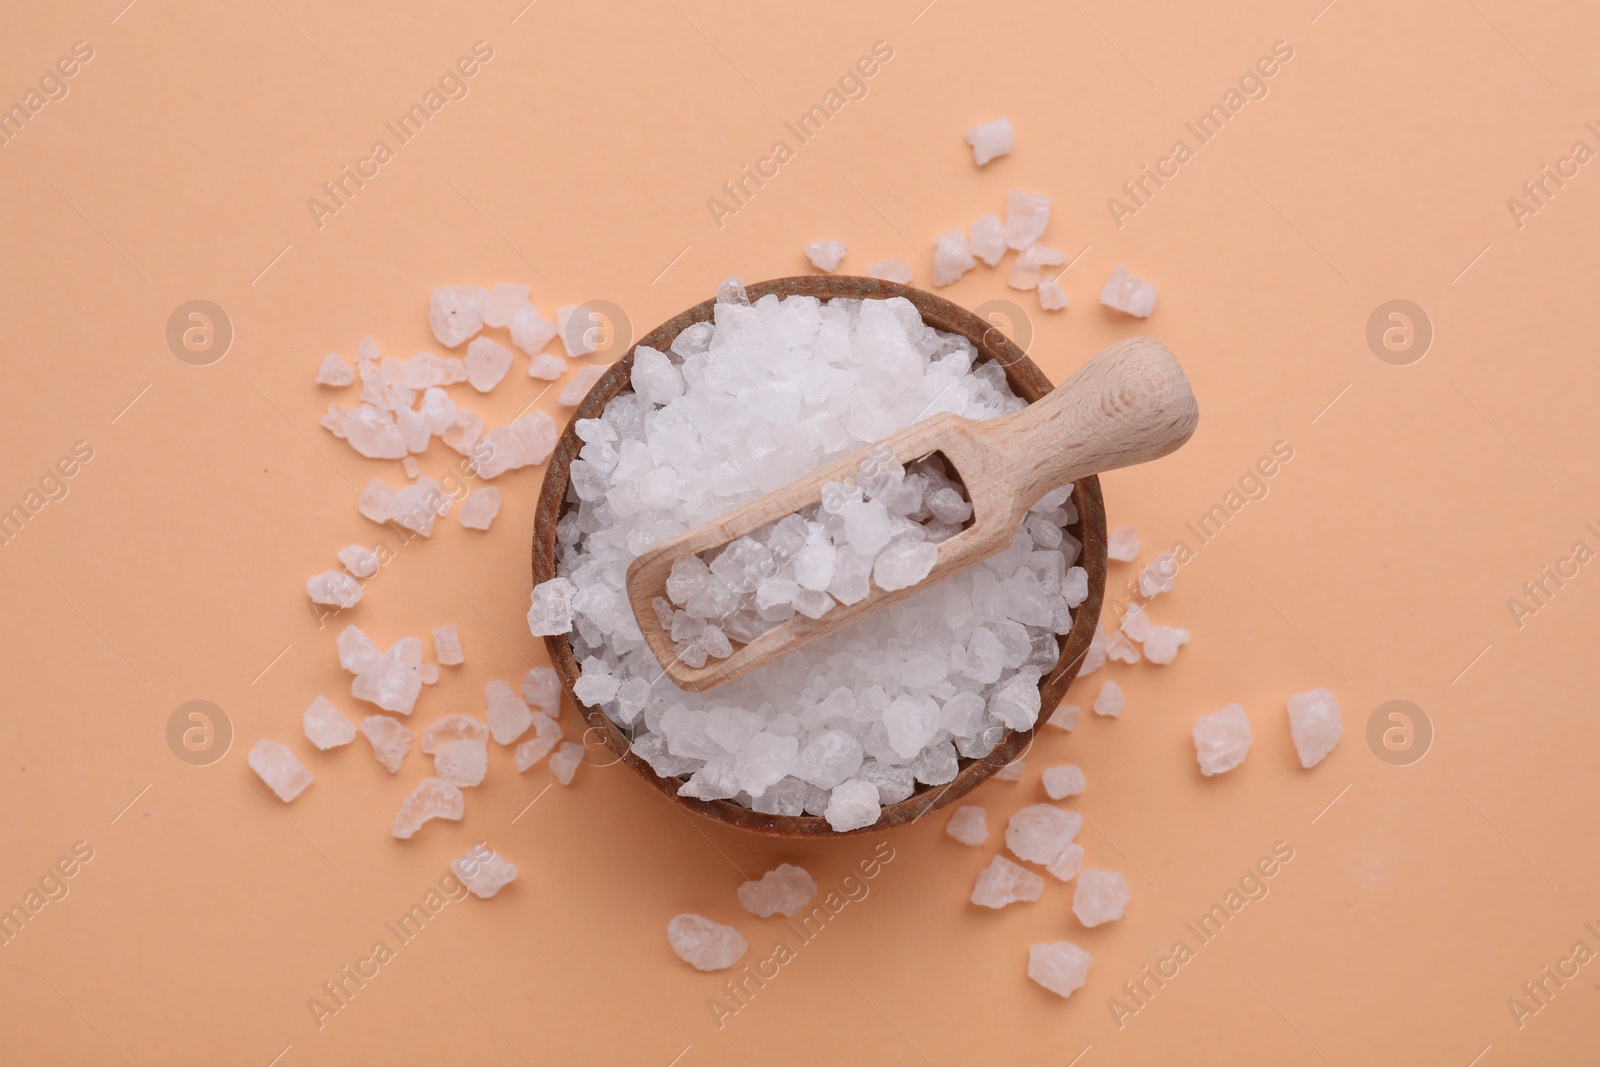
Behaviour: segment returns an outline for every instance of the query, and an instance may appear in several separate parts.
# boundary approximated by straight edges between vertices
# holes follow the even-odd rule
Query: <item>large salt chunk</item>
[[[434,628],[432,632],[436,658],[440,665],[458,665],[465,662],[457,626],[449,625]]]
[[[477,844],[463,857],[452,862],[451,866],[457,877],[479,899],[490,899],[516,878],[519,873],[517,867],[483,844]]]
[[[968,235],[969,248],[972,254],[990,266],[998,264],[1006,250],[1006,235],[1004,225],[998,217],[991,213],[983,216],[973,222],[969,228]]]
[[[1008,823],[1005,837],[1007,846],[1018,858],[1034,863],[1045,864],[1056,858],[1073,839],[1081,828],[1082,817],[1079,813],[1065,810],[1048,804],[1036,804],[1021,809],[1012,815]]]
[[[1007,194],[1005,234],[1008,246],[1015,250],[1021,250],[1036,242],[1043,234],[1048,223],[1050,210],[1049,197],[1013,189]]]
[[[1339,705],[1334,694],[1324,687],[1307,692],[1290,696],[1287,702],[1292,738],[1303,767],[1310,768],[1318,763],[1331,752],[1341,738],[1342,728]]]
[[[545,412],[534,410],[520,417],[510,424],[491,431],[468,449],[473,457],[471,467],[482,478],[492,479],[507,471],[544,462],[553,450],[557,437],[553,420]]]
[[[736,758],[734,773],[741,789],[753,797],[760,797],[765,790],[787,776],[797,763],[798,741],[793,736],[783,736],[764,731],[753,735],[740,749]]]
[[[1121,873],[1085,868],[1078,876],[1072,908],[1075,915],[1084,926],[1093,927],[1122,917],[1131,896],[1125,877]]]
[[[404,800],[392,823],[391,831],[394,837],[404,839],[411,838],[426,821],[437,818],[459,821],[464,813],[464,798],[459,787],[431,776],[423,780]]]
[[[976,262],[969,246],[966,234],[958,227],[942,233],[936,240],[933,262],[933,276],[935,286],[946,286],[954,283],[975,266]]]
[[[1203,776],[1210,776],[1233,769],[1243,761],[1252,742],[1252,735],[1247,714],[1240,704],[1234,703],[1214,713],[1198,716],[1192,730],[1198,762]]]
[[[846,246],[844,242],[833,240],[809,242],[805,248],[805,255],[817,269],[829,273],[833,272],[846,254]]]
[[[335,708],[326,698],[319,695],[303,713],[302,724],[306,736],[318,749],[325,750],[349,744],[356,736],[356,727]]]
[[[416,638],[407,637],[399,640],[358,674],[352,682],[352,695],[359,699],[375,704],[384,710],[408,715],[412,712],[422,684],[419,672],[421,661],[421,645]]]
[[[1119,684],[1111,680],[1107,680],[1102,687],[1093,704],[1093,711],[1100,716],[1116,717],[1120,716],[1125,707],[1126,700],[1122,689]]]
[[[994,909],[1000,909],[1012,903],[1037,901],[1043,893],[1044,878],[997,854],[979,874],[970,898],[973,904]]]
[[[360,727],[361,731],[367,738],[372,748],[374,756],[391,774],[398,772],[414,736],[410,730],[396,720],[384,715],[372,715],[364,718]]]
[[[500,510],[502,499],[500,490],[492,486],[472,490],[467,496],[462,505],[460,520],[462,527],[487,531]]]
[[[1135,317],[1146,318],[1153,312],[1158,290],[1156,286],[1146,282],[1133,275],[1119,262],[1101,292],[1100,301],[1105,306]]]
[[[934,738],[939,729],[940,709],[930,697],[903,695],[895,698],[883,714],[883,722],[890,746],[901,758],[910,759]]]
[[[431,724],[423,731],[420,748],[425,755],[438,755],[449,744],[464,740],[485,743],[490,736],[487,727],[480,721],[464,714],[456,713],[444,717]]]
[[[855,775],[862,765],[864,755],[862,743],[853,735],[842,730],[833,729],[825,731],[810,741],[800,752],[792,773],[802,781],[824,789],[832,789]]]
[[[532,594],[532,604],[526,618],[531,632],[535,637],[569,633],[572,628],[573,613],[572,600],[577,591],[572,582],[565,578],[556,577],[548,580],[535,587]]]
[[[1066,941],[1036,943],[1029,947],[1028,977],[1043,987],[1065,999],[1084,985],[1093,959],[1089,953]]]
[[[306,583],[307,592],[313,603],[347,608],[352,607],[362,599],[363,590],[359,582],[349,574],[331,570],[312,576]]]
[[[379,647],[358,628],[353,625],[347,625],[340,633],[337,639],[337,648],[341,667],[351,673],[358,674],[373,664],[381,654]]]
[[[472,787],[481,783],[487,772],[487,748],[485,742],[480,740],[458,740],[447,743],[434,757],[435,773],[440,779],[460,787]]]
[[[445,348],[454,348],[476,335],[483,327],[483,315],[488,294],[481,286],[442,286],[435,289],[430,297],[429,324],[436,338]]]
[[[352,384],[355,379],[354,370],[336,353],[329,352],[325,357],[316,376],[316,384],[332,387],[342,387]]]
[[[1143,641],[1144,656],[1152,663],[1163,665],[1170,664],[1175,658],[1179,648],[1190,640],[1190,634],[1187,629],[1179,627],[1151,626]]]
[[[527,730],[532,721],[532,714],[524,701],[504,682],[497,679],[487,682],[485,689],[488,728],[495,741],[503,745],[510,745]]]
[[[670,403],[683,395],[685,385],[682,373],[669,357],[656,349],[641,345],[635,349],[631,380],[636,393],[655,404],[662,405]]]
[[[565,786],[571,784],[578,766],[583,762],[584,746],[576,742],[562,742],[549,760],[549,766],[553,775],[559,783]]]
[[[983,166],[992,160],[1010,153],[1014,146],[1014,130],[1008,118],[1002,117],[989,122],[972,126],[966,132],[965,139],[972,149],[976,165]]]
[[[877,822],[881,811],[878,787],[871,782],[860,778],[855,778],[841,784],[833,789],[828,800],[824,814],[831,828],[839,833],[872,825]]]
[[[1086,786],[1084,774],[1079,767],[1073,764],[1065,764],[1045,769],[1042,775],[1042,783],[1048,796],[1055,801],[1083,793]]]
[[[806,907],[817,893],[817,886],[811,875],[802,868],[786,862],[766,873],[759,881],[746,881],[737,888],[737,897],[746,910],[759,917],[765,918],[777,913],[790,918]]]
[[[559,722],[544,713],[535,713],[532,718],[534,735],[516,746],[513,756],[514,766],[519,773],[524,772],[548,755],[564,739],[564,732]]]
[[[288,748],[281,743],[261,738],[251,749],[247,758],[248,765],[279,798],[286,803],[294,800],[313,780],[312,776]]]
[[[464,361],[467,371],[469,384],[480,393],[487,393],[503,380],[512,362],[512,353],[498,342],[486,337],[477,337],[470,342]]]
[[[977,806],[965,805],[956,808],[947,824],[946,831],[948,835],[965,845],[976,846],[983,844],[989,837],[985,809]]]
[[[908,588],[922,581],[931,571],[938,559],[938,544],[924,541],[902,541],[888,546],[877,557],[873,566],[873,580],[882,589],[890,591]]]
[[[913,274],[911,267],[903,261],[898,259],[892,259],[879,262],[872,265],[867,269],[867,275],[872,278],[905,284],[912,282]]]
[[[744,955],[748,948],[747,942],[735,928],[717,923],[696,914],[680,914],[669,921],[667,933],[670,945],[678,957],[701,971],[715,971],[730,968]]]

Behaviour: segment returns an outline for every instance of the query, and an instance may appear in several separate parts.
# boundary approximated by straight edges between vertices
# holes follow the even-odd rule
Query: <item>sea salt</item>
[[[1190,633],[1186,628],[1151,625],[1142,643],[1145,658],[1155,664],[1166,665],[1172,663],[1176,656],[1179,648],[1190,641]]]
[[[1030,946],[1029,955],[1028,976],[1042,987],[1064,998],[1068,997],[1086,983],[1088,971],[1093,962],[1091,954],[1066,941],[1036,943]]]
[[[972,148],[975,163],[980,167],[995,159],[1011,152],[1014,145],[1014,131],[1009,119],[1002,117],[989,122],[973,126],[966,131],[965,139]]]
[[[946,832],[953,838],[965,845],[976,846],[983,844],[988,838],[989,834],[986,819],[986,813],[983,808],[969,805],[956,808],[947,823]]]
[[[1120,873],[1086,868],[1079,873],[1072,908],[1074,914],[1084,926],[1091,927],[1122,918],[1131,896],[1125,877]]]
[[[768,872],[759,881],[747,881],[738,887],[737,896],[742,906],[752,914],[764,918],[777,914],[792,917],[807,906],[817,893],[817,884],[807,870],[785,862]]]
[[[1103,685],[1093,704],[1092,709],[1097,715],[1112,717],[1120,716],[1125,706],[1126,700],[1122,689],[1119,684],[1111,680],[1107,680]]]
[[[435,773],[438,778],[459,787],[472,787],[481,783],[487,772],[487,744],[480,740],[458,740],[447,743],[434,757]]]
[[[1343,734],[1338,700],[1330,690],[1320,688],[1308,692],[1290,696],[1286,702],[1293,741],[1303,767],[1310,768],[1327,756],[1337,744]]]
[[[326,571],[309,578],[306,585],[307,592],[313,603],[347,608],[352,607],[362,599],[363,593],[361,585],[350,574],[338,571]]]
[[[1025,763],[1021,760],[1016,760],[1003,766],[992,774],[993,780],[1002,781],[1021,781],[1025,770]]]
[[[519,743],[513,753],[514,766],[518,772],[525,772],[549,754],[563,740],[564,732],[558,721],[542,713],[535,713],[532,718],[533,736]]]
[[[936,239],[933,261],[933,279],[936,287],[947,286],[956,282],[977,264],[970,249],[966,234],[959,228],[951,228]]]
[[[903,261],[898,259],[891,259],[870,265],[867,270],[867,275],[872,278],[905,284],[909,284],[913,278],[913,273],[911,267]]]
[[[1105,284],[1100,296],[1100,302],[1105,306],[1135,317],[1147,318],[1153,311],[1157,295],[1157,287],[1129,273],[1123,264],[1119,262]]]
[[[502,745],[510,745],[524,733],[532,723],[532,714],[524,701],[504,682],[497,679],[488,682],[485,687],[486,715],[489,731],[496,742]]]
[[[501,508],[501,494],[498,488],[491,486],[473,490],[467,496],[462,505],[460,520],[462,527],[487,531]]]
[[[1036,242],[1043,234],[1049,221],[1050,203],[1049,197],[1013,189],[1007,196],[1005,230],[1007,245],[1014,250],[1021,250]]]
[[[325,750],[349,744],[356,736],[356,727],[325,698],[319,695],[303,713],[302,722],[305,735],[318,749]]]
[[[481,844],[476,846],[461,858],[452,862],[451,867],[460,881],[479,899],[490,899],[518,876],[518,868],[497,853]]]
[[[247,764],[284,803],[291,802],[313,782],[312,776],[288,748],[281,743],[261,738],[252,748],[247,757]]]
[[[464,799],[459,787],[431,776],[423,780],[404,800],[392,823],[391,830],[394,837],[404,839],[412,837],[425,822],[435,818],[459,821],[464,813]]]
[[[1233,769],[1243,761],[1252,742],[1252,735],[1248,717],[1243,707],[1236,702],[1214,713],[1198,716],[1192,730],[1198,760],[1203,776],[1210,776]]]
[[[558,403],[565,407],[574,407],[582,403],[593,387],[609,368],[605,366],[584,365],[568,382],[559,396]]]
[[[968,241],[969,249],[974,256],[990,266],[997,265],[1007,250],[1005,226],[997,216],[991,213],[983,216],[973,222],[968,229]]]
[[[822,240],[808,243],[805,248],[805,255],[818,270],[830,273],[834,271],[846,253],[846,243],[835,240]]]
[[[1081,828],[1082,818],[1080,814],[1047,804],[1036,804],[1021,809],[1012,815],[1008,823],[1005,836],[1007,847],[1019,858],[1033,863],[1046,864],[1055,858],[1073,839]]]
[[[528,303],[531,292],[530,286],[502,282],[495,285],[489,291],[483,307],[483,324],[492,327],[507,327],[517,312]]]
[[[1031,902],[1040,899],[1044,886],[1044,878],[1002,856],[996,855],[979,874],[970,897],[971,903],[988,908],[999,909],[1016,902]]]
[[[422,733],[420,748],[425,755],[438,755],[447,745],[460,741],[486,742],[490,736],[488,728],[480,721],[464,714],[456,713],[444,717],[431,724]]]
[[[1139,573],[1138,586],[1141,595],[1147,598],[1169,591],[1174,587],[1178,564],[1175,554],[1168,552],[1158,556]]]
[[[576,742],[562,742],[549,760],[550,770],[559,783],[565,786],[571,784],[579,765],[583,762],[584,746]]]
[[[336,641],[341,668],[353,674],[359,674],[379,658],[381,651],[376,644],[354,625],[348,625],[341,632]]]
[[[374,658],[357,674],[352,683],[352,695],[358,699],[375,704],[384,710],[408,715],[412,712],[422,684],[419,674],[421,663],[421,642],[412,636],[398,640],[387,650]]]
[[[558,577],[546,581],[533,588],[532,603],[527,618],[532,635],[538,636],[568,633],[571,629],[573,616],[572,599],[576,592],[575,586],[568,579]]]
[[[1134,526],[1127,525],[1110,532],[1107,541],[1107,555],[1109,559],[1124,562],[1130,562],[1137,558],[1140,548],[1140,540]]]
[[[1048,311],[1065,310],[1068,306],[1068,297],[1064,288],[1056,278],[1042,278],[1037,285],[1037,293],[1041,309]]]
[[[1051,715],[1047,720],[1048,725],[1066,731],[1070,731],[1075,729],[1081,714],[1081,707],[1077,705],[1061,704]]]
[[[1059,266],[1067,261],[1063,253],[1034,242],[1021,250],[1014,261],[1007,278],[1007,285],[1012,288],[1023,290],[1035,289],[1039,284],[1043,268],[1050,266]]]
[[[1059,800],[1082,793],[1086,786],[1085,778],[1080,768],[1072,764],[1066,764],[1045,769],[1041,777],[1042,783],[1048,796],[1053,800]]]
[[[442,665],[461,665],[464,661],[464,656],[457,626],[450,625],[434,628],[432,632],[436,660]]]
[[[1066,846],[1058,856],[1046,865],[1046,871],[1060,881],[1070,881],[1080,872],[1084,855],[1084,848],[1075,842]]]
[[[869,826],[876,822],[880,813],[880,799],[878,787],[870,782],[857,778],[844,782],[831,791],[824,814],[830,826],[836,831],[842,832]]]
[[[569,364],[563,357],[548,353],[538,353],[531,358],[528,367],[528,375],[532,378],[547,381],[554,381],[560,378],[565,372]]]
[[[381,715],[372,715],[364,718],[360,726],[361,732],[367,737],[376,759],[392,774],[399,771],[414,735],[411,731],[394,719]]]
[[[667,932],[669,942],[674,952],[683,960],[701,971],[717,971],[732,967],[747,952],[748,944],[735,928],[717,923],[696,914],[679,914],[669,922]]]
[[[488,393],[504,378],[511,365],[512,352],[488,337],[476,337],[469,343],[464,360],[468,376],[468,381],[472,388],[481,393]]]
[[[533,667],[525,673],[522,686],[524,701],[553,717],[559,715],[560,682],[553,668],[543,667]]]
[[[342,387],[352,384],[355,379],[354,369],[337,354],[329,352],[325,357],[319,368],[316,378],[317,384],[332,387]]]
[[[525,302],[513,313],[508,325],[512,343],[523,352],[533,357],[536,364],[541,358],[541,351],[556,335],[558,326],[541,314],[537,307]],[[561,358],[552,356],[548,358],[557,359]]]
[[[429,324],[437,340],[446,348],[455,348],[477,334],[483,326],[483,315],[488,295],[480,286],[436,287],[430,299]]]

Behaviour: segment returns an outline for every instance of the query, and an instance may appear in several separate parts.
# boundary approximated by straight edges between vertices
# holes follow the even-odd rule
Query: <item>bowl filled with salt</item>
[[[1051,381],[994,324],[944,299],[898,283],[847,276],[810,276],[720,287],[717,297],[684,311],[641,338],[590,390],[551,455],[536,513],[530,629],[544,638],[560,681],[614,757],[675,802],[716,821],[767,835],[817,837],[864,832],[910,822],[955,800],[1024,754],[1035,726],[1057,706],[1090,648],[1103,599],[1107,557],[1103,499],[1094,476],[1047,494],[1026,514],[1008,548],[725,685],[699,693],[677,688],[647,646],[627,597],[627,567],[642,552],[940,412],[986,420],[1012,414],[1050,393]],[[916,541],[950,538],[972,517],[965,489],[936,455],[903,465],[890,458],[864,464],[854,496],[762,532],[675,576],[657,610],[689,662],[722,656],[799,612],[815,619],[858,596],[866,575]]]

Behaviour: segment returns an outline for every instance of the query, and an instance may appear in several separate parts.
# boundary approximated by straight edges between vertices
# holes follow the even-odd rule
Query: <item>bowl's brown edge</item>
[[[704,801],[677,795],[681,779],[659,777],[645,761],[632,753],[628,737],[600,709],[580,704],[572,691],[580,672],[566,634],[544,637],[552,664],[565,690],[590,727],[599,730],[611,750],[662,795],[690,811],[722,823],[769,836],[832,838],[875,832],[914,821],[965,794],[1030,748],[1035,731],[1009,731],[994,751],[980,760],[964,760],[955,780],[941,786],[924,786],[904,801],[886,807],[872,826],[842,833],[832,830],[823,817],[767,815],[728,801]],[[869,299],[906,298],[931,326],[969,338],[983,358],[1000,363],[1013,390],[1031,403],[1048,393],[1053,385],[1023,351],[989,322],[944,298],[901,284],[863,277],[820,275],[776,279],[746,286],[752,302],[766,295]],[[569,469],[582,446],[573,428],[578,419],[599,418],[609,400],[628,389],[634,353],[639,345],[665,350],[685,327],[713,319],[715,300],[708,300],[674,316],[644,336],[605,372],[575,411],[551,454],[536,509],[532,551],[533,584],[555,577],[555,526],[564,511]],[[1078,563],[1088,572],[1089,597],[1074,612],[1074,627],[1060,642],[1061,654],[1054,669],[1041,679],[1041,725],[1059,703],[1087,653],[1103,604],[1107,565],[1104,502],[1097,477],[1079,480],[1073,496],[1080,518],[1073,532],[1083,544]]]

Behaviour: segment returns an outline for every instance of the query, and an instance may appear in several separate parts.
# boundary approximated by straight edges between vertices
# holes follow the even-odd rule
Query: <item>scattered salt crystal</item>
[[[1044,878],[997,854],[979,874],[970,898],[972,904],[999,910],[1012,903],[1037,901],[1043,893]]]
[[[1088,971],[1093,961],[1089,953],[1066,941],[1034,943],[1029,950],[1028,976],[1038,984],[1065,999],[1085,984]]]
[[[1047,721],[1048,725],[1067,731],[1074,730],[1078,722],[1082,709],[1077,705],[1061,704],[1051,715]]]
[[[1080,872],[1085,852],[1081,845],[1074,843],[1066,846],[1058,856],[1046,865],[1047,872],[1060,881],[1069,881]]]
[[[874,264],[867,269],[867,275],[872,278],[905,284],[912,282],[913,274],[911,267],[903,261],[898,259],[891,259]]]
[[[571,784],[578,766],[583,762],[584,746],[576,742],[562,742],[554,754],[550,756],[549,763],[550,770],[559,783],[565,786]]]
[[[302,718],[305,735],[318,749],[325,750],[350,743],[355,737],[356,727],[346,718],[325,698],[319,695],[305,711]]]
[[[481,783],[486,774],[488,757],[486,743],[481,740],[465,740],[450,741],[434,757],[435,773],[441,780],[460,787],[472,787]]]
[[[354,577],[364,579],[372,577],[379,570],[380,560],[377,553],[359,544],[352,544],[338,551],[338,559]]]
[[[556,720],[542,713],[535,713],[532,717],[534,736],[520,743],[514,751],[514,764],[518,772],[524,772],[546,756],[561,742],[565,732]]]
[[[1123,264],[1119,262],[1101,292],[1100,300],[1103,305],[1135,317],[1146,318],[1153,312],[1158,290],[1156,286],[1142,280],[1128,272]]]
[[[381,654],[381,650],[360,629],[353,625],[347,625],[337,638],[337,646],[341,667],[351,673],[358,674],[376,661]]]
[[[361,585],[349,574],[338,571],[327,571],[313,576],[307,581],[306,589],[313,603],[325,605],[334,605],[343,608],[352,607],[362,599],[363,593]]]
[[[1008,246],[1015,250],[1021,250],[1036,242],[1043,234],[1048,223],[1050,208],[1049,197],[1013,189],[1007,194],[1005,232]]]
[[[416,479],[420,473],[420,467],[414,456],[407,456],[402,461],[402,470],[405,476],[410,479]]]
[[[1021,809],[1012,815],[1008,823],[1005,837],[1007,846],[1018,858],[1031,862],[1045,864],[1054,859],[1073,839],[1081,828],[1082,818],[1080,814],[1047,804],[1035,804]]]
[[[1000,781],[1018,781],[1022,779],[1026,764],[1021,760],[1016,760],[1003,766],[992,774],[993,779]]]
[[[527,618],[531,633],[536,636],[544,636],[571,632],[573,614],[572,599],[577,589],[569,579],[556,577],[539,584],[533,589],[532,602]]]
[[[1069,301],[1065,290],[1057,278],[1048,278],[1039,280],[1037,287],[1037,293],[1040,305],[1042,310],[1051,311],[1067,309]]]
[[[421,643],[415,638],[408,637],[399,640],[358,673],[352,684],[352,695],[361,700],[375,704],[384,710],[410,715],[422,685],[418,670],[421,664]]]
[[[748,912],[765,919],[776,913],[791,917],[804,908],[817,894],[817,885],[811,875],[802,868],[786,862],[766,873],[759,881],[747,881],[738,887],[737,894],[740,902]]]
[[[973,255],[990,266],[998,265],[1006,250],[1006,237],[1004,225],[998,217],[991,213],[983,216],[973,222],[969,228],[968,235],[969,248]]]
[[[372,715],[364,718],[360,726],[361,731],[371,745],[375,757],[391,774],[398,772],[414,736],[410,730],[396,720],[384,715]]]
[[[460,518],[463,527],[487,531],[501,508],[501,493],[498,488],[491,486],[472,490],[463,503]]]
[[[409,840],[427,820],[438,818],[459,821],[464,813],[464,799],[459,787],[431,776],[423,780],[404,800],[393,821],[391,829],[394,837]]]
[[[667,932],[670,945],[678,957],[701,971],[715,971],[727,969],[743,957],[749,947],[746,941],[734,927],[719,924],[696,914],[680,914],[669,922]]]
[[[1011,152],[1014,145],[1014,131],[1009,119],[1002,117],[989,122],[973,126],[966,131],[965,139],[972,148],[975,163],[980,167],[995,159]]]
[[[1125,877],[1120,873],[1087,868],[1078,875],[1072,908],[1075,915],[1084,926],[1091,927],[1122,918],[1131,896]]]
[[[831,828],[839,832],[847,831],[869,826],[877,822],[881,811],[878,787],[871,782],[856,777],[841,784],[832,790],[824,814]]]
[[[542,667],[533,667],[525,673],[522,686],[524,701],[553,717],[559,714],[560,683],[554,668]]]
[[[1119,684],[1112,680],[1107,680],[1103,685],[1092,706],[1095,713],[1102,716],[1115,717],[1120,716],[1125,706],[1125,695]]]
[[[568,382],[559,396],[558,403],[565,407],[574,407],[582,403],[593,387],[609,368],[605,366],[585,365]]]
[[[983,844],[989,837],[985,808],[967,805],[956,808],[952,814],[945,830],[953,838],[965,845],[976,846]]]
[[[492,327],[505,327],[509,325],[517,311],[527,304],[532,290],[529,286],[502,282],[497,284],[488,292],[483,311],[483,324]]]
[[[468,346],[464,362],[467,369],[469,384],[480,393],[487,393],[500,383],[509,369],[512,361],[512,353],[498,342],[486,337],[477,337],[472,340]]]
[[[281,743],[261,738],[252,748],[247,757],[248,765],[277,796],[285,803],[293,801],[313,780],[312,776],[288,748]]]
[[[557,326],[543,316],[535,306],[524,302],[513,314],[508,325],[512,343],[523,352],[533,357],[537,364],[541,358],[541,351],[557,334]]]
[[[1127,525],[1110,532],[1107,543],[1107,554],[1109,559],[1118,561],[1129,562],[1137,558],[1140,548],[1140,541],[1135,526]]]
[[[596,350],[600,327],[599,319],[592,310],[585,306],[558,306],[556,321],[557,333],[560,337],[568,357],[575,358],[591,354]]]
[[[490,737],[487,727],[480,721],[464,714],[456,713],[444,717],[432,724],[423,731],[420,746],[423,753],[429,755],[437,755],[448,745],[457,741],[467,740],[483,743]]]
[[[429,324],[436,338],[445,348],[455,348],[477,334],[483,326],[483,314],[488,295],[480,286],[437,287],[432,293],[429,312]]]
[[[443,665],[459,665],[465,661],[457,627],[452,625],[433,628],[432,634],[437,662]]]
[[[1062,253],[1035,242],[1020,250],[1006,279],[1009,287],[1021,290],[1035,289],[1039,284],[1043,268],[1047,266],[1056,266],[1065,262],[1067,257]]]
[[[1046,769],[1042,775],[1042,782],[1048,796],[1055,801],[1083,793],[1086,786],[1085,778],[1080,768],[1073,764],[1066,764]]]
[[[958,227],[944,232],[936,240],[933,262],[933,277],[935,286],[946,286],[956,282],[976,265],[965,233]]]
[[[813,241],[806,245],[805,255],[818,270],[830,273],[834,271],[846,253],[846,244],[836,240]]]
[[[352,384],[355,379],[355,371],[338,354],[330,352],[323,360],[316,377],[317,384],[332,387],[342,387]]]
[[[1207,777],[1231,770],[1243,761],[1253,740],[1248,715],[1240,704],[1234,703],[1214,713],[1198,716],[1192,731],[1201,772]]]
[[[1168,552],[1158,556],[1139,573],[1138,585],[1141,595],[1147,598],[1169,591],[1174,587],[1178,564],[1175,554]]]
[[[440,675],[439,665],[424,663],[418,669],[418,673],[421,680],[424,685],[432,685],[438,682]]]
[[[396,491],[381,479],[376,477],[370,480],[360,496],[358,507],[361,514],[372,521],[381,524],[389,522],[390,507]]]
[[[1337,697],[1324,687],[1307,692],[1290,696],[1287,702],[1292,738],[1303,767],[1309,768],[1317,764],[1331,752],[1342,736],[1342,725]]]
[[[548,381],[554,381],[558,379],[564,374],[568,364],[566,360],[557,355],[546,353],[540,353],[533,356],[528,367],[528,375],[533,378]]]
[[[503,745],[509,745],[524,733],[531,724],[532,714],[521,698],[504,682],[497,679],[487,682],[485,689],[488,728],[495,741]]]
[[[519,873],[517,867],[483,844],[479,844],[458,860],[452,862],[451,866],[457,877],[473,894],[481,899],[489,899],[496,895],[498,891],[515,879]]]
[[[1175,659],[1178,649],[1190,640],[1190,634],[1187,629],[1179,627],[1151,626],[1143,642],[1145,657],[1152,663],[1164,665],[1169,664]]]

